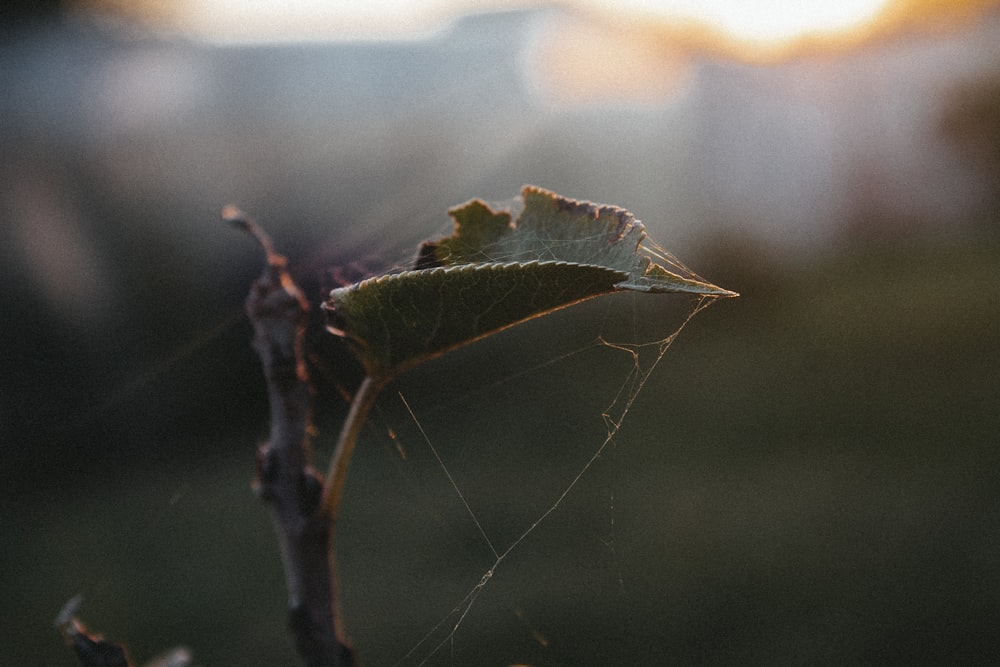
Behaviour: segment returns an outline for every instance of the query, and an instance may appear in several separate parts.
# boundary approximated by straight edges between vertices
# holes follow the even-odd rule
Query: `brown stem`
[[[259,450],[255,488],[259,496],[269,505],[279,540],[288,589],[289,625],[300,657],[308,667],[352,667],[355,663],[354,655],[339,628],[332,554],[333,531],[331,517],[321,502],[323,479],[309,465],[312,392],[304,360],[303,339],[308,310],[307,303],[287,272],[285,258],[274,251],[268,238],[247,216],[234,207],[225,207],[223,218],[249,232],[260,242],[266,253],[266,266],[246,299],[246,309],[255,331],[254,346],[261,360],[266,379],[270,404],[270,439]]]
[[[358,437],[370,411],[381,389],[386,383],[381,380],[366,376],[353,398],[330,463],[321,503],[322,509],[334,523],[338,515],[340,501],[343,493],[348,468]]]

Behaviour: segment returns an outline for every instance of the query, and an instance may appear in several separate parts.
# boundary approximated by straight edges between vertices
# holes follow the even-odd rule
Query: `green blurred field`
[[[908,240],[849,246],[794,267],[718,248],[695,265],[706,277],[743,293],[696,316],[643,387],[619,435],[560,506],[503,561],[464,622],[427,665],[796,664],[990,664],[997,656],[995,633],[1000,621],[1000,502],[997,433],[1000,428],[1000,247],[990,239],[945,242]],[[524,326],[417,369],[386,392],[351,468],[339,546],[344,617],[365,665],[393,665],[473,587],[494,560],[397,397],[404,394],[488,533],[501,551],[546,510],[601,443],[606,429],[601,417],[632,365],[626,354],[592,344],[597,334],[640,342],[668,335],[683,317],[684,301],[615,300],[590,303]],[[292,652],[284,632],[282,576],[268,518],[250,492],[253,440],[236,456],[244,427],[223,446],[204,441],[197,455],[170,462],[168,452],[133,470],[24,494],[6,504],[4,517],[2,665],[72,665],[51,625],[64,600],[82,590],[87,597],[80,616],[97,630],[127,643],[138,662],[179,643],[192,648],[200,665],[290,665]],[[332,438],[338,406],[320,414],[319,456]]]

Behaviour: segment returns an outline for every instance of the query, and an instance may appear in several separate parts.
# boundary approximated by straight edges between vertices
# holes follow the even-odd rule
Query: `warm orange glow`
[[[535,26],[526,53],[513,54],[524,58],[526,74],[543,99],[559,104],[662,104],[685,89],[693,59],[700,56],[767,61],[848,48],[910,30],[943,29],[1000,5],[1000,0],[782,0],[566,0],[558,5],[564,11],[550,12]],[[447,26],[450,20],[465,13],[540,6],[539,0],[286,0],[75,0],[77,6],[216,41],[268,41],[419,37]]]
[[[572,13],[549,21],[545,30],[540,30],[530,56],[530,72],[546,97],[558,103],[579,104],[593,102],[634,104],[661,103],[680,92],[687,79],[693,54],[719,55],[749,60],[773,60],[807,48],[814,50],[862,40],[885,0],[843,0],[837,3],[788,3],[781,0],[618,0],[593,0],[587,4],[591,11]]]
[[[845,0],[833,3],[810,0],[800,3],[790,3],[783,0],[747,0],[743,2],[728,0],[579,0],[588,9],[594,21],[631,34],[633,39],[654,37],[659,43],[671,45],[673,54],[703,54],[755,61],[773,61],[799,56],[845,49],[878,39],[888,38],[906,31],[946,30],[1000,7],[1000,0]]]
[[[868,36],[889,0],[844,0],[840,2],[813,2],[789,3],[782,0],[748,0],[744,3],[727,0],[630,0],[634,11],[628,12],[608,8],[609,0],[593,0],[589,4],[597,19],[637,33],[656,34],[660,40],[688,53],[711,53],[748,60],[773,60],[804,51],[860,42]]]
[[[686,47],[696,46],[752,58],[773,57],[797,50],[802,44],[817,45],[852,43],[870,36],[908,27],[937,28],[948,19],[967,18],[999,4],[998,0],[780,0],[564,0],[557,6],[593,15],[606,25],[644,35],[654,28]],[[216,40],[229,41],[311,40],[350,37],[410,37],[436,30],[455,17],[468,13],[543,6],[542,0],[262,0],[74,0],[67,6],[97,11]],[[634,48],[625,58],[641,57]]]
[[[783,0],[627,0],[591,0],[594,6],[615,13],[640,13],[654,20],[698,24],[737,40],[761,44],[771,44],[799,38],[804,35],[827,34],[851,29],[868,21],[879,12],[888,0],[805,0],[798,2]]]
[[[999,6],[998,0],[889,0],[884,10],[874,22],[879,32],[897,32],[901,30],[917,29],[922,30],[947,29],[961,22],[976,18],[984,12]]]
[[[651,35],[645,35],[614,28],[610,29],[600,23],[580,17],[569,16],[549,23],[546,30],[540,31],[530,52],[530,72],[540,90],[549,98],[558,103],[577,104],[598,101],[618,100],[625,103],[655,103],[669,97],[682,86],[687,77],[688,59]]]

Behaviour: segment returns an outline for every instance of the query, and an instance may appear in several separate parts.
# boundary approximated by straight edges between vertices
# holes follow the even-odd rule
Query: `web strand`
[[[499,558],[497,551],[492,542],[487,535],[475,513],[467,501],[464,495],[459,487],[420,423],[417,419],[410,406],[401,392],[397,392],[406,409],[416,425],[423,439],[431,450],[437,461],[443,470],[457,495],[461,501],[478,530],[483,539],[490,549],[495,558]]]
[[[650,377],[675,339],[693,317],[715,301],[709,297],[700,297],[678,328],[666,338],[648,343],[636,344],[610,342],[602,337],[598,339],[600,345],[625,352],[632,357],[632,367],[617,391],[611,403],[602,414],[608,429],[604,439],[552,503],[517,537],[501,552],[494,546],[452,475],[403,395],[399,395],[406,409],[449,481],[494,557],[494,561],[468,593],[409,650],[394,666],[404,665],[420,652],[443,628],[448,627],[447,633],[431,647],[417,664],[423,666],[446,645],[454,646],[454,638],[473,608],[480,595],[504,560],[509,556],[556,511],[597,461],[614,441],[633,405]],[[653,358],[647,368],[643,368],[640,352],[648,348],[654,350]],[[625,586],[619,571],[616,578],[620,588]],[[581,349],[560,357],[571,356]],[[447,627],[451,618],[456,620]],[[620,408],[615,415],[616,407]]]

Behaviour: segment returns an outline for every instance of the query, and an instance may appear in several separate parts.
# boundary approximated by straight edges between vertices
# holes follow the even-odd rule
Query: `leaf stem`
[[[371,409],[374,405],[380,391],[386,384],[386,379],[366,376],[354,396],[347,416],[342,427],[336,447],[331,459],[323,492],[320,508],[329,518],[332,523],[336,521],[346,481],[348,467],[360,433]]]

